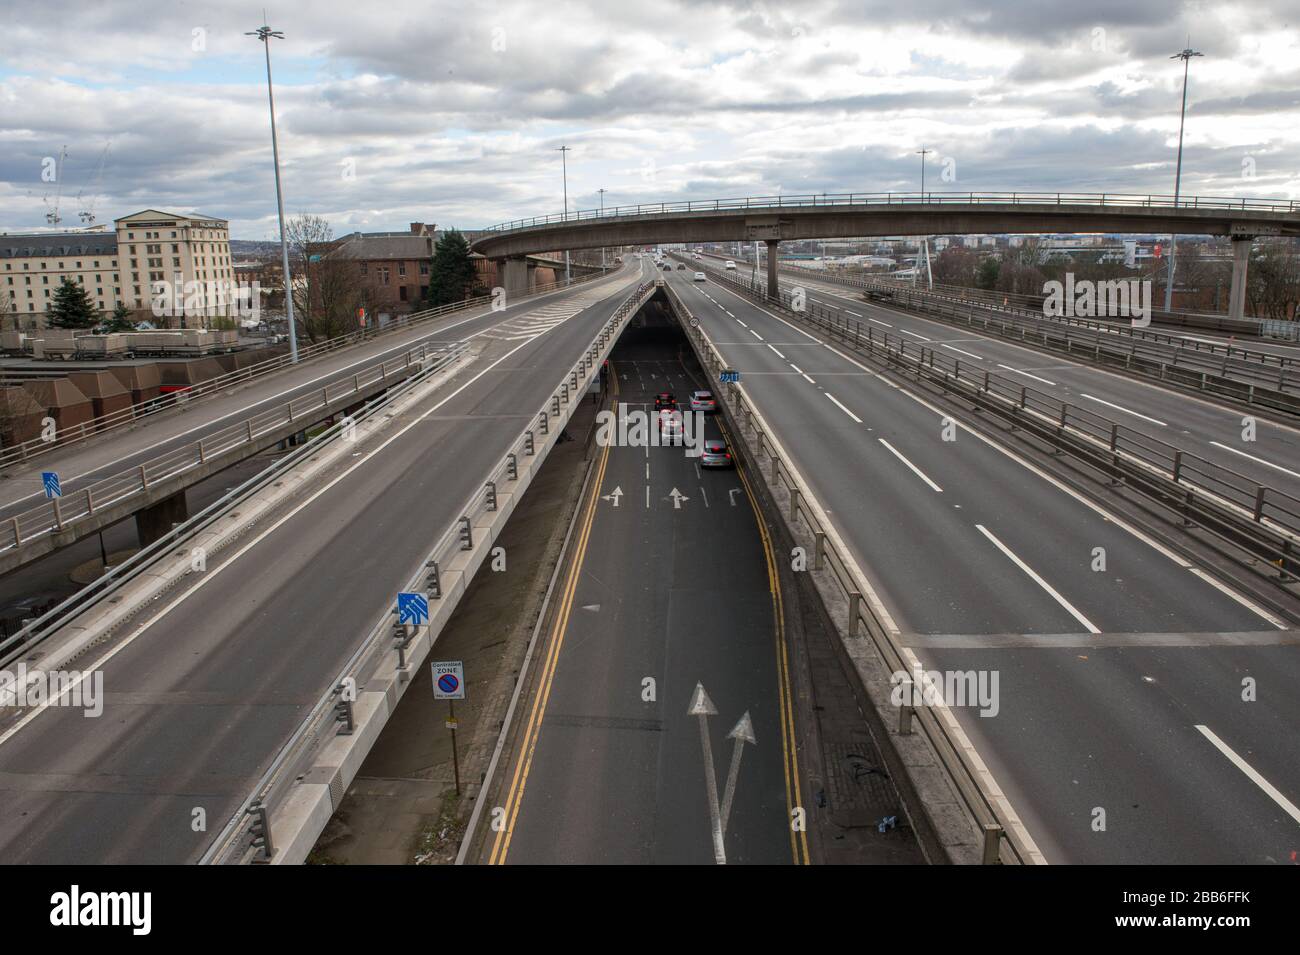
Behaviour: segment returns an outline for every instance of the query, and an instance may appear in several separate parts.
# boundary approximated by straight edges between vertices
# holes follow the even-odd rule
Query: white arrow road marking
[[[726,864],[726,860],[719,806],[716,776],[711,749],[707,720],[709,716],[717,714],[717,710],[701,683],[697,683],[687,714],[698,716],[705,769],[705,779],[711,823],[715,860],[718,865]]]
[[[685,496],[674,487],[671,491],[669,496],[673,499],[674,509],[681,509],[681,503],[684,501],[689,500],[689,497]]]
[[[733,488],[728,490],[729,500],[731,506],[736,506],[735,495],[741,492],[742,488]]]
[[[757,745],[749,712],[747,710],[727,737],[735,741],[732,760],[724,792],[720,815],[720,829],[725,834],[737,782],[744,744]]]
[[[614,507],[619,507],[619,501],[623,493],[620,487],[616,486],[614,490],[608,494],[602,496],[602,499],[612,501]]]

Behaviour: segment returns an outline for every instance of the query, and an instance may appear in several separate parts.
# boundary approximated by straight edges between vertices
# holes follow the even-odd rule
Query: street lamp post
[[[284,39],[284,34],[263,25],[255,31],[248,32],[244,35],[255,36],[264,44],[267,71],[273,155],[282,258],[283,278],[291,363],[297,363],[298,354],[292,296],[292,290],[278,154],[278,142],[276,130],[269,44],[270,38]]]
[[[1185,120],[1189,64],[1192,57],[1198,57],[1204,55],[1191,49],[1189,37],[1189,46],[1177,54],[1172,55],[1170,59],[1182,59],[1184,63],[1184,75],[1176,169],[1174,205],[1178,206],[1180,193],[1181,163],[1183,148],[1183,133]],[[1172,309],[1172,298],[1176,267],[1176,235],[1171,234],[1164,305],[1166,313]]]
[[[600,212],[603,219],[603,211],[604,207],[603,202],[603,197],[606,191],[604,188],[599,188],[598,192],[600,199]],[[602,259],[602,270],[606,268],[606,249],[603,245],[601,249]]]
[[[564,198],[564,218],[567,222],[568,207],[567,198],[567,151],[571,150],[566,144],[556,148],[561,152],[562,158],[563,192]],[[570,253],[567,248],[565,251],[565,276],[566,284],[571,282]]]
[[[917,256],[913,272],[913,285],[917,284],[922,248],[924,247],[927,269],[929,273],[928,237],[923,236],[921,241],[918,245]],[[921,158],[921,202],[925,203],[925,157],[931,150],[924,148],[916,152]],[[932,275],[929,283],[932,288]]]

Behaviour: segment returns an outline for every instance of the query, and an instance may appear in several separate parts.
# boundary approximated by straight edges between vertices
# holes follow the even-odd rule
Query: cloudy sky
[[[1006,0],[861,0],[855,3],[566,2],[270,0],[268,20],[287,37],[271,47],[287,212],[324,215],[337,231],[403,229],[411,219],[470,228],[562,208],[560,146],[567,143],[570,208],[615,204],[733,196],[918,189],[921,147],[929,148],[927,186],[942,190],[1172,193],[1182,70],[1169,56],[1190,43],[1205,56],[1192,62],[1183,175],[1184,194],[1300,197],[1300,4],[1293,0]],[[44,229],[57,187],[42,180],[43,162],[67,147],[60,206],[66,228],[89,206],[101,222],[148,206],[230,218],[235,238],[265,239],[277,234],[262,44],[243,33],[263,23],[262,2],[155,0],[0,0],[0,232]]]

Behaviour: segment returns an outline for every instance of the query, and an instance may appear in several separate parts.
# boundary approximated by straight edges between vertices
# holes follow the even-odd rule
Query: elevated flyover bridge
[[[1300,202],[1295,200],[1076,193],[943,193],[929,192],[791,195],[642,204],[518,219],[491,227],[472,244],[473,251],[498,261],[508,289],[526,281],[525,256],[544,250],[726,241],[764,241],[768,248],[768,290],[778,293],[777,250],[780,241],[904,235],[1082,232],[1110,233],[1203,234],[1233,239],[1233,274],[1228,317],[1240,318],[1244,309],[1247,264],[1252,240],[1260,236],[1300,236]]]

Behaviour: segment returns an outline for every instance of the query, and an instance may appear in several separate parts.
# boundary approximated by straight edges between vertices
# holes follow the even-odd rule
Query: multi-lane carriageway
[[[957,716],[1049,862],[1260,862],[1289,860],[1300,842],[1300,757],[1297,634],[1280,618],[1020,456],[967,427],[963,419],[720,283],[691,281],[692,270],[664,273],[730,365],[741,373],[750,397],[792,456],[878,593],[889,622],[929,669],[997,672],[1000,697],[996,716],[958,707]],[[1213,407],[1166,393],[1147,398],[1129,381],[849,300],[839,307],[1034,375],[1076,388],[1189,431],[1214,417]],[[1203,432],[1206,438],[1227,438],[1232,412],[1222,412],[1220,430]],[[1270,454],[1294,438],[1290,429],[1278,429]],[[956,418],[955,440],[944,441],[944,416]],[[1255,702],[1243,701],[1245,679],[1257,681]],[[1105,570],[1094,570],[1098,547],[1105,551]]]
[[[9,863],[182,862],[198,860],[223,822],[241,804],[278,750],[373,626],[393,607],[394,593],[447,527],[549,395],[560,377],[637,285],[639,271],[630,265],[611,278],[580,286],[567,295],[569,314],[536,323],[544,304],[476,317],[455,332],[460,337],[476,334],[477,357],[395,423],[396,430],[342,458],[322,482],[304,489],[271,521],[253,527],[236,548],[75,661],[78,670],[102,672],[106,699],[102,718],[85,718],[78,708],[44,706],[6,713],[0,729],[0,857]],[[207,829],[196,832],[194,810],[206,813]]]
[[[1023,460],[963,426],[944,442],[940,410],[781,317],[714,282],[697,284],[676,270],[668,278],[748,388],[877,589],[895,626],[928,667],[998,672],[1000,696],[996,717],[959,708],[958,716],[1049,861],[1248,862],[1288,859],[1297,840],[1296,639],[1284,621]],[[547,373],[570,360],[625,296],[637,270],[628,268],[594,303],[557,324],[528,326],[526,316],[483,316],[457,334],[478,333],[493,355],[409,423],[419,438],[356,457],[331,484],[294,505],[284,520],[253,534],[239,552],[80,663],[104,671],[111,719],[85,720],[77,710],[48,708],[12,715],[0,728],[0,787],[10,811],[0,821],[0,850],[9,861],[187,861],[201,856],[207,837],[190,826],[196,804],[216,821],[238,804],[280,743],[393,597],[387,582],[401,580],[521,425],[554,384]],[[1014,368],[1049,380],[1090,373],[1089,394],[1175,423],[1184,399],[1157,409],[1118,389],[1132,383],[1028,352],[988,353]],[[980,353],[990,346],[932,323],[905,326],[936,342]],[[903,317],[847,300],[841,305],[903,328]],[[523,859],[531,804],[524,797],[518,851]],[[1258,679],[1258,701],[1241,702],[1245,677]],[[631,530],[606,521],[609,547]],[[1092,570],[1097,547],[1106,549],[1106,571]],[[1094,831],[1098,808],[1105,811],[1105,831]]]

